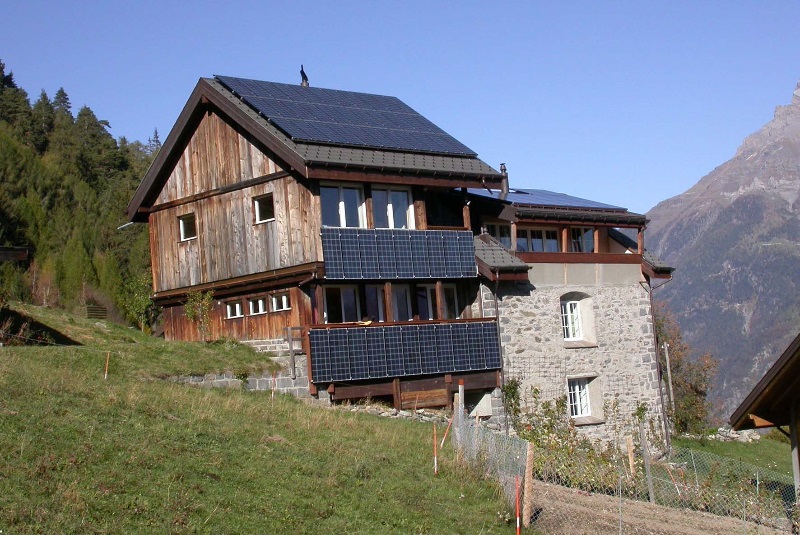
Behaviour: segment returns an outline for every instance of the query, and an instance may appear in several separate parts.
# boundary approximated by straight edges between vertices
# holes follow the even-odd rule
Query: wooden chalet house
[[[185,317],[183,305],[190,291],[213,291],[214,301],[210,338],[229,337],[241,340],[284,340],[302,332],[312,395],[323,389],[335,399],[390,395],[398,406],[449,405],[460,380],[468,390],[490,390],[500,385],[501,351],[496,318],[483,310],[468,188],[501,189],[507,178],[476,157],[475,153],[396,98],[302,86],[218,76],[200,80],[127,209],[130,221],[149,223],[155,303],[163,307],[164,334],[168,340],[198,340],[201,334]],[[494,266],[493,279],[523,279],[528,268],[497,247],[489,247],[510,265]]]

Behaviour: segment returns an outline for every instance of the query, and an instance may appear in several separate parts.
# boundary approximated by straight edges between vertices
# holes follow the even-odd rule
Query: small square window
[[[249,305],[250,315],[254,315],[263,314],[267,312],[267,301],[265,297],[259,297],[261,298],[249,299]]]
[[[271,295],[272,309],[273,312],[289,310],[290,308],[290,300],[288,291],[282,293]]]
[[[240,301],[232,301],[227,303],[226,302],[227,313],[226,318],[229,319],[244,317],[242,305]]]
[[[186,215],[178,217],[180,233],[180,240],[185,241],[193,239],[197,237],[196,221],[194,212]]]
[[[260,197],[254,198],[254,204],[255,222],[256,224],[274,220],[275,218],[273,195],[269,194]]]

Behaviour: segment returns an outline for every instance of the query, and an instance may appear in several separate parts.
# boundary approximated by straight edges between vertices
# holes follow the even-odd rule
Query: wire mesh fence
[[[528,488],[532,495],[523,497],[533,505],[527,509],[528,522],[539,533],[785,533],[793,530],[795,490],[791,476],[709,453],[674,446],[670,452],[649,458],[649,482],[644,464],[645,450],[637,443],[631,456],[624,448],[611,448],[601,457],[585,455],[568,444],[545,448],[532,446],[532,456],[528,455],[529,442],[512,434],[492,432],[456,410],[453,423],[453,444],[463,461],[496,480],[509,503],[514,505],[518,481],[523,482],[526,470],[532,475]]]

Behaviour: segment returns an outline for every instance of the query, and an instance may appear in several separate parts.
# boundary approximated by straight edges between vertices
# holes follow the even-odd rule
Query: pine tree
[[[157,128],[155,128],[152,137],[148,138],[146,150],[147,154],[153,156],[157,154],[160,149],[162,145],[159,136]]]
[[[39,98],[34,105],[32,109],[32,122],[31,139],[33,147],[39,154],[43,154],[46,150],[49,141],[48,137],[54,128],[55,114],[55,110],[45,91],[43,89]]]

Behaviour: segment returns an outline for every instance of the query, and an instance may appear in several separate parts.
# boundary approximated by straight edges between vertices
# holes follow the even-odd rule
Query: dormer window
[[[196,221],[194,213],[191,213],[178,217],[180,237],[180,241],[188,241],[197,237]]]

